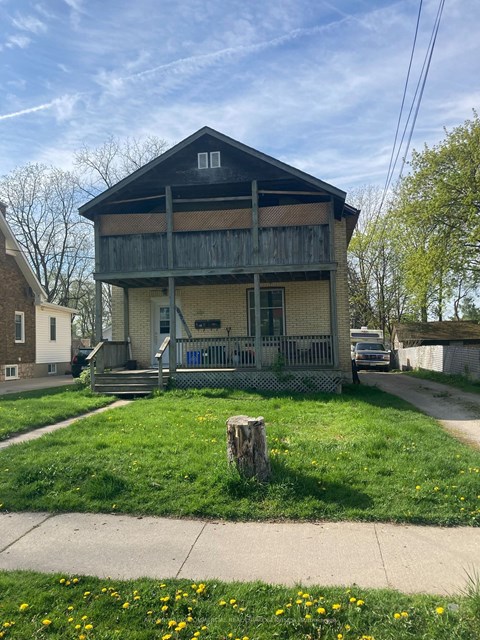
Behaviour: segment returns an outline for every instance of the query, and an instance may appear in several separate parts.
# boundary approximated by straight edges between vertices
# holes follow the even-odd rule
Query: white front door
[[[170,315],[169,298],[164,298],[152,300],[152,338],[151,343],[152,347],[151,354],[151,358],[152,366],[157,367],[158,363],[155,356],[163,341],[166,337],[170,335]],[[181,338],[181,322],[179,321],[178,314],[176,314],[176,332],[177,338]],[[168,347],[163,356],[162,363],[164,367],[169,364],[169,349]]]

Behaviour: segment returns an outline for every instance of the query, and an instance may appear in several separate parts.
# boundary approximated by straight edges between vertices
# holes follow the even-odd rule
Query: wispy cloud
[[[56,117],[60,120],[64,120],[70,117],[77,101],[78,101],[80,95],[66,95],[53,100],[47,103],[5,114],[0,114],[0,121],[2,121],[29,115],[34,113],[51,109],[54,109]]]
[[[214,52],[185,57],[128,75],[119,75],[101,70],[97,76],[97,82],[104,87],[115,92],[122,88],[123,84],[130,81],[145,79],[157,74],[169,72],[174,72],[178,80],[179,75],[191,75],[211,66],[237,60],[241,57],[260,53],[266,50],[276,48],[299,39],[317,35],[334,27],[333,23],[328,25],[320,25],[309,28],[298,28],[288,33],[266,41],[252,44],[228,47]],[[351,18],[347,17],[335,23],[336,28],[342,22]]]
[[[34,34],[38,34],[47,31],[47,25],[35,16],[31,15],[18,15],[14,18],[12,18],[12,24],[17,28],[21,30],[30,32]]]
[[[31,39],[27,36],[22,35],[13,35],[8,38],[4,47],[11,48],[17,47],[23,49],[27,48],[31,44]]]

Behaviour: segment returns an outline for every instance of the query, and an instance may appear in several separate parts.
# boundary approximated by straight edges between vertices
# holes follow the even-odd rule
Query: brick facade
[[[35,300],[26,280],[12,255],[7,255],[5,246],[6,242],[5,237],[0,230],[0,382],[5,380],[5,365],[18,365],[19,377],[32,377],[35,363]],[[24,312],[25,343],[15,343],[15,312]]]

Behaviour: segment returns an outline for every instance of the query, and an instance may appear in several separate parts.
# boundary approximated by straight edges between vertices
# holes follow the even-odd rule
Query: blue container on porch
[[[201,351],[187,351],[186,356],[186,364],[191,366],[196,365],[200,365],[202,362],[202,358]]]

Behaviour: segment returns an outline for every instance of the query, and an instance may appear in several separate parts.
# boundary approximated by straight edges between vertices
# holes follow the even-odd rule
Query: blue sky
[[[76,148],[100,145],[111,133],[118,137],[156,135],[173,145],[205,124],[346,190],[364,184],[381,184],[385,181],[412,43],[420,0],[103,0],[0,0],[0,175],[28,162],[44,162],[69,169]],[[415,148],[442,140],[444,130],[462,123],[480,103],[480,2],[476,0],[446,0],[440,31],[412,143]],[[416,81],[438,9],[439,0],[424,0],[413,77]]]

